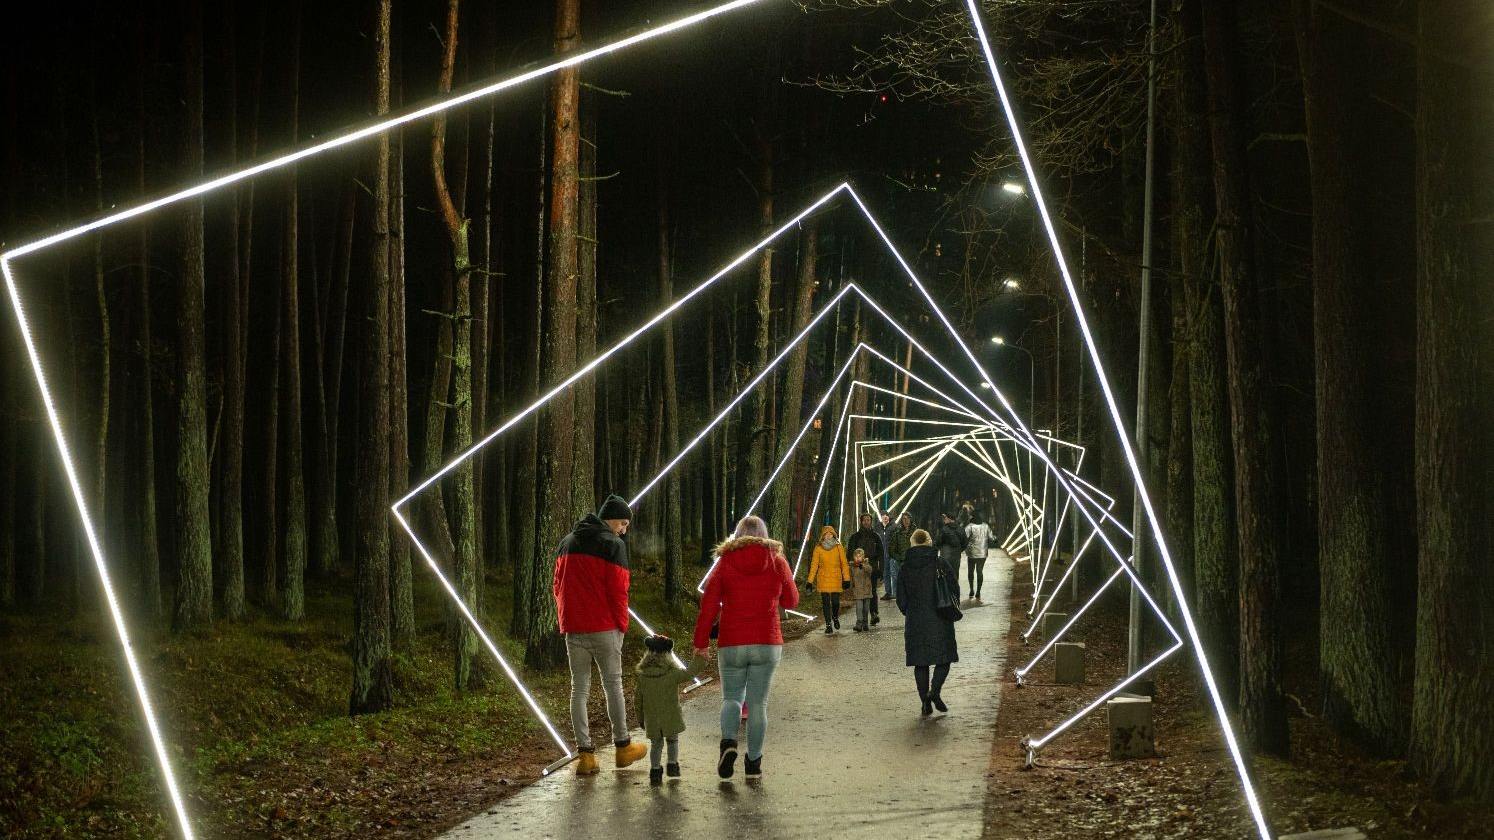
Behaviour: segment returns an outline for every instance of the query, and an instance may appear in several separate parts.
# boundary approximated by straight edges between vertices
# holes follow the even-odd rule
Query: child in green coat
[[[667,775],[672,778],[681,777],[678,759],[678,735],[685,730],[679,696],[679,685],[693,679],[707,667],[707,660],[700,656],[693,657],[688,668],[679,667],[672,655],[674,640],[664,635],[652,635],[645,639],[646,652],[637,668],[636,699],[641,725],[650,741],[650,785],[662,785],[664,772],[661,762],[663,748],[667,745],[668,752]]]

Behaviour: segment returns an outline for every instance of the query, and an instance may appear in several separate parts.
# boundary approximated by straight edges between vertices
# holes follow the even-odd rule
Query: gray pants
[[[621,651],[624,635],[621,631],[613,630],[594,633],[566,635],[566,645],[571,674],[571,713],[574,733],[579,751],[593,751],[587,707],[591,685],[593,662],[601,674],[603,687],[607,698],[608,716],[614,743],[630,741],[622,681]]]

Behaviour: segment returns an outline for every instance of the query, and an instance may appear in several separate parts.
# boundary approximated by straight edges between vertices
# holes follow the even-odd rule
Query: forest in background
[[[394,710],[421,631],[421,608],[438,619],[451,690],[503,692],[472,631],[444,608],[388,503],[841,180],[851,178],[979,354],[994,330],[1017,336],[1035,360],[991,355],[993,371],[1032,399],[1035,417],[1097,450],[1090,477],[1114,493],[1128,480],[1034,213],[1000,187],[1020,174],[961,5],[833,0],[810,10],[770,2],[679,39],[639,48],[86,238],[15,266],[39,347],[131,626],[211,642],[228,625],[298,627],[350,608],[340,674],[352,714]],[[1156,45],[1159,117],[1147,466],[1204,635],[1251,747],[1286,756],[1288,696],[1294,688],[1347,739],[1449,795],[1493,799],[1494,624],[1481,608],[1494,593],[1485,515],[1491,490],[1489,286],[1491,14],[1473,2],[1181,2],[1162,9]],[[6,246],[425,101],[680,10],[595,8],[570,0],[520,10],[462,3],[97,4],[28,35],[6,56]],[[534,673],[563,659],[548,584],[558,537],[605,493],[640,489],[848,281],[865,287],[938,352],[955,357],[864,222],[844,209],[818,214],[727,277],[708,300],[618,356],[415,500],[411,520],[469,604]],[[1135,406],[1147,58],[1145,10],[1110,3],[997,0],[984,6],[1004,57],[1123,412]],[[689,613],[700,562],[761,485],[850,348],[896,338],[868,309],[847,304],[672,472],[642,505],[630,543],[660,608]],[[10,314],[0,385],[0,643],[43,623],[102,614],[98,583]],[[765,515],[777,535],[796,539],[830,441],[817,435],[774,488]],[[1312,691],[1282,684],[1284,651],[1303,629],[1317,640]],[[858,408],[894,415],[906,404],[857,391]],[[858,378],[907,387],[862,358]]]

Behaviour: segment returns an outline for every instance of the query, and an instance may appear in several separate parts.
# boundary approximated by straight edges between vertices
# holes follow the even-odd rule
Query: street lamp
[[[1021,286],[1020,280],[1014,275],[1005,278],[1002,282],[1002,287],[1009,291],[1016,291],[1020,290]]]
[[[1002,190],[1013,195],[1025,195],[1026,189],[1024,185],[1019,182],[1013,181],[1006,181],[1001,185]]]

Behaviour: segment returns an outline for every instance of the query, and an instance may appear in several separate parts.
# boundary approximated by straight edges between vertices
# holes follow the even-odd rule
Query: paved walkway
[[[1013,568],[993,555],[986,568],[986,604],[967,603],[957,633],[961,657],[942,693],[951,711],[921,719],[911,669],[904,666],[902,620],[893,602],[881,602],[882,623],[870,633],[851,633],[854,612],[842,617],[843,630],[832,637],[817,631],[787,645],[773,685],[761,781],[745,782],[740,759],[733,780],[720,780],[714,772],[719,740],[719,682],[689,694],[683,706],[688,730],[680,738],[683,778],[650,788],[647,759],[621,771],[611,768],[611,751],[598,751],[603,772],[592,778],[576,778],[570,767],[541,780],[446,835],[447,840],[476,840],[516,836],[572,840],[640,838],[699,840],[716,837],[825,838],[849,831],[859,840],[924,837],[977,838],[981,835],[986,772],[990,759],[1009,618],[1007,604]]]

